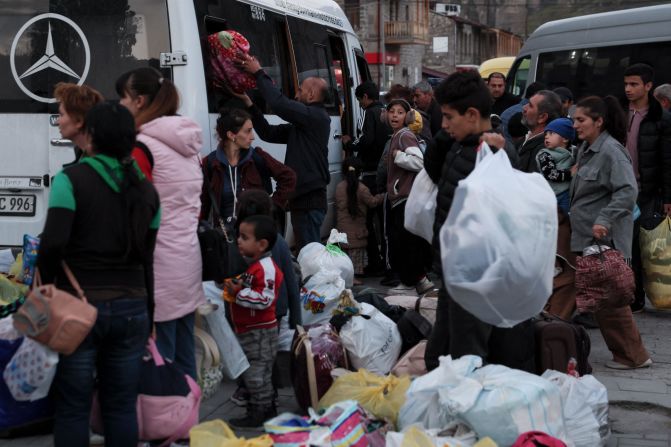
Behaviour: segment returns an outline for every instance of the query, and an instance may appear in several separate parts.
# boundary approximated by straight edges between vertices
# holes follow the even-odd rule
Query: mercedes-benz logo
[[[21,80],[25,78],[47,69],[53,69],[68,75],[76,79],[78,85],[82,85],[87,77],[90,66],[90,50],[87,39],[80,27],[72,20],[62,15],[53,13],[46,13],[37,16],[31,19],[23,25],[17,33],[12,44],[10,54],[10,62],[12,74],[17,84],[23,92],[32,98],[38,101],[48,103],[52,103],[56,102],[56,98],[43,97],[35,94],[26,87]],[[51,20],[59,20],[69,25],[77,32],[83,43],[85,54],[85,65],[82,74],[79,75],[57,56],[54,50],[51,25]],[[23,73],[19,75],[16,68],[15,59],[15,53],[18,42],[23,33],[32,25],[40,20],[49,20],[48,25],[48,34],[46,47],[43,56]]]

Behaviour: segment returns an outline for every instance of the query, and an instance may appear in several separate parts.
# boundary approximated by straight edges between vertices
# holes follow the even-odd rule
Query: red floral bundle
[[[256,81],[253,75],[246,72],[237,67],[234,62],[234,57],[238,58],[249,53],[250,45],[246,38],[236,31],[231,30],[227,30],[209,35],[207,39],[209,44],[210,54],[210,64],[213,71],[212,82],[216,88],[223,88],[239,94],[256,87]]]

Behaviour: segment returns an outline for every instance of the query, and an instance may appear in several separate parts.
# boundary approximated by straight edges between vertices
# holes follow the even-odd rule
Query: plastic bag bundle
[[[590,374],[577,378],[557,371],[549,370],[543,373],[542,377],[557,385],[561,394],[563,405],[563,412],[568,436],[574,443],[576,447],[605,446],[610,434],[610,429],[608,421],[608,399],[606,387]]]
[[[433,242],[433,225],[435,217],[437,186],[433,182],[424,169],[422,169],[415,178],[410,193],[406,202],[406,206],[404,216],[404,226],[409,232],[419,236],[431,243]],[[418,116],[421,114],[417,113],[414,115]]]
[[[651,230],[641,228],[640,233],[640,238],[641,258],[644,270],[644,287],[647,295],[653,305],[659,309],[671,309],[671,218],[666,217],[658,226]]]
[[[213,71],[212,75],[213,83],[215,87],[233,91],[235,93],[239,94],[256,87],[256,81],[253,75],[246,72],[237,67],[233,59],[239,57],[249,54],[250,45],[246,38],[236,31],[231,30],[227,30],[208,35],[209,51],[210,55],[209,60]]]
[[[189,431],[190,439],[190,447],[271,447],[274,443],[268,434],[249,439],[241,438],[237,437],[230,427],[226,423],[220,419],[199,423]]]
[[[335,381],[329,390],[319,401],[319,409],[327,408],[336,403],[346,399],[353,400],[378,418],[388,420],[396,424],[399,411],[406,399],[406,392],[410,384],[410,378],[406,376],[401,378],[391,375],[382,377],[362,369],[355,373],[350,373],[340,377]]]
[[[440,232],[441,259],[446,289],[457,303],[482,321],[501,327],[510,327],[540,313],[552,291],[558,226],[555,195],[545,179],[537,173],[528,174],[513,169],[505,152],[501,150],[494,155],[484,143],[480,150],[480,160],[469,176],[459,182],[448,217]]]
[[[345,287],[345,282],[338,271],[332,270],[319,270],[309,277],[300,290],[302,322],[305,326],[326,323],[333,317],[332,313],[337,307],[339,302],[339,298]]]
[[[456,425],[453,429],[438,429],[424,430],[416,426],[412,426],[403,432],[387,432],[386,437],[386,447],[433,447],[437,446],[458,447],[472,447],[477,440],[474,432],[462,425]]]
[[[59,358],[59,354],[43,345],[31,339],[26,337],[5,368],[3,375],[4,382],[16,401],[36,401],[47,396],[55,375]]]
[[[401,351],[402,343],[401,336],[397,326],[393,321],[371,305],[366,303],[360,303],[360,315],[354,316],[341,328],[340,335],[343,345],[347,351],[353,368],[358,369],[362,368],[376,374],[383,375],[388,374],[397,362]]]
[[[347,235],[334,229],[330,233],[326,246],[316,242],[307,244],[300,252],[297,259],[301,269],[301,274],[304,279],[321,271],[325,271],[329,270],[338,272],[344,281],[347,288],[351,288],[353,284],[354,274],[354,268],[351,260],[348,255],[339,248],[338,243],[347,243]]]
[[[40,242],[40,239],[26,234],[23,239],[23,258],[22,279],[23,283],[29,286],[32,285],[38,254]]]

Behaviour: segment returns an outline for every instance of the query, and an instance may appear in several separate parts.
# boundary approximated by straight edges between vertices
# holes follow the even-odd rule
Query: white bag
[[[439,366],[426,374],[413,380],[406,394],[406,400],[399,413],[398,424],[400,429],[405,430],[411,426],[416,425],[425,429],[440,429],[449,425],[455,420],[454,412],[465,410],[471,407],[475,402],[481,386],[478,382],[466,376],[483,365],[480,356],[466,355],[454,360],[449,355],[439,357]],[[449,408],[441,399],[441,395],[445,395],[452,392],[458,393],[462,396],[472,396],[469,401],[462,401],[460,405]],[[466,392],[470,387],[473,392]]]
[[[335,244],[342,243],[347,243],[347,235],[339,232],[333,228],[326,245],[315,242],[307,244],[300,252],[297,259],[301,269],[301,275],[304,280],[320,271],[328,270],[337,271],[345,282],[345,287],[350,288],[353,286],[354,274],[354,269],[353,264],[348,255],[344,252]]]
[[[326,323],[333,317],[332,312],[337,308],[340,295],[345,288],[345,282],[338,271],[332,270],[320,270],[311,276],[305,284],[301,287],[300,296],[302,305],[301,309],[302,321],[302,325],[309,325]]]
[[[3,373],[3,378],[14,399],[18,401],[33,401],[41,399],[47,396],[56,372],[59,357],[58,353],[32,339],[26,337],[7,365]]]
[[[505,152],[501,150],[494,154],[483,144],[479,161],[469,176],[459,182],[448,217],[440,231],[441,258],[445,284],[448,292],[459,305],[482,321],[501,327],[511,327],[539,313],[543,308],[552,291],[557,235],[556,197],[547,182],[539,173],[528,174],[513,169]]]
[[[216,342],[221,355],[221,366],[224,376],[230,379],[236,379],[245,371],[250,367],[249,363],[243,351],[235,334],[226,318],[226,307],[222,297],[222,290],[217,287],[213,281],[203,282],[203,289],[208,302],[217,306],[216,310],[204,316],[206,331],[210,333]]]
[[[354,316],[340,329],[340,337],[343,345],[348,353],[353,369],[364,369],[379,375],[387,375],[398,360],[402,345],[401,337],[396,324],[372,305],[365,303],[359,303],[361,315]]]
[[[435,218],[436,200],[438,187],[433,182],[427,173],[425,169],[422,169],[415,178],[409,195],[406,204],[404,218],[404,226],[409,232],[419,236],[431,243],[433,242],[433,225]]]
[[[610,434],[610,428],[608,422],[608,399],[606,387],[590,374],[578,378],[553,370],[548,370],[543,373],[542,377],[557,385],[561,393],[566,429],[570,439],[574,442],[576,447],[605,446]]]
[[[278,351],[291,351],[291,346],[295,332],[295,329],[290,329],[289,324],[289,319],[287,315],[281,318],[279,325],[278,347]]]

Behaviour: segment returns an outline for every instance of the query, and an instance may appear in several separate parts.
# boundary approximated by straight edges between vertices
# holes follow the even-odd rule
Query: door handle
[[[74,144],[71,140],[67,139],[51,139],[51,145],[56,146],[74,146]]]
[[[340,139],[342,136],[342,134],[336,132],[335,134],[334,132],[333,139]]]

